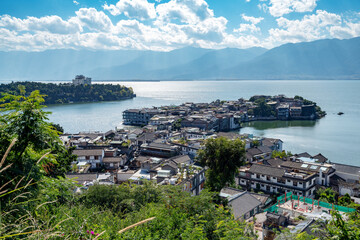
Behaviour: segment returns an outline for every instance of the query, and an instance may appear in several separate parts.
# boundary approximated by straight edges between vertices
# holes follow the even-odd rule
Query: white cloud
[[[150,3],[146,0],[120,0],[115,5],[113,4],[109,4],[111,5],[104,4],[103,7],[104,9],[109,11],[112,15],[118,15],[123,14],[128,17],[131,18],[136,18],[142,20],[148,19],[152,19],[156,17],[156,13],[154,5],[154,3]]]
[[[244,14],[242,14],[242,17],[245,21],[250,22],[253,24],[255,24],[255,25],[261,22],[264,18],[260,17],[258,18],[251,16],[247,16]]]
[[[193,24],[203,21],[214,16],[213,10],[209,9],[207,2],[203,0],[171,0],[166,3],[160,4],[155,8],[159,16],[157,23],[170,22],[175,21],[173,20],[178,20],[184,23]]]
[[[311,12],[315,9],[317,0],[270,0],[268,8],[269,11],[272,16],[279,17],[292,12]]]
[[[77,17],[73,19],[78,19],[83,27],[87,27],[90,31],[91,30],[102,32],[108,32],[112,31],[113,26],[112,22],[108,16],[103,12],[102,11],[98,11],[94,8],[80,8],[79,10],[75,12]]]
[[[242,14],[242,18],[246,21],[251,23],[250,24],[246,23],[242,23],[238,29],[234,29],[234,32],[238,32],[241,33],[250,31],[251,32],[260,32],[260,28],[256,26],[257,24],[261,22],[264,18],[260,17],[258,18],[250,16],[246,16],[245,14]]]
[[[75,0],[73,0],[73,2],[75,5],[79,5],[79,2]]]
[[[205,0],[176,0],[162,1],[156,4],[138,0],[119,0],[116,4],[104,5],[104,9],[115,15],[122,14],[121,20],[114,22],[109,18],[107,11],[103,12],[94,8],[80,8],[70,19],[63,19],[58,16],[53,16],[18,18],[7,15],[0,16],[0,50],[10,51],[15,50],[40,51],[48,49],[69,48],[79,49],[83,48],[98,49],[136,49],[165,51],[190,45],[200,47],[217,49],[227,47],[235,47],[244,48],[259,46],[270,48],[284,43],[310,41],[325,38],[347,38],[360,36],[360,14],[346,17],[320,10],[314,13],[306,15],[300,19],[289,19],[281,16],[276,19],[277,25],[267,32],[261,32],[260,25],[264,18],[242,15],[242,22],[237,29],[227,30],[228,19],[221,16],[216,16]],[[288,8],[292,11],[301,11],[308,9],[306,4],[299,6],[294,3],[305,1],[294,0]],[[277,0],[260,1],[262,9]]]
[[[273,28],[268,31],[270,35],[269,40],[274,44],[278,44],[290,42],[294,43],[298,42],[309,41],[326,38],[329,37],[329,30],[334,26],[340,26],[342,21],[341,16],[321,10],[317,10],[315,14],[310,15],[306,15],[300,20],[290,20],[283,17],[278,18],[277,21],[279,28]]]
[[[82,31],[80,24],[76,20],[72,19],[68,21],[64,21],[63,19],[58,16],[48,16],[39,18],[33,17],[27,17],[26,19],[22,19],[14,17],[8,15],[4,15],[0,17],[0,26],[11,30],[22,31],[45,31],[53,33],[68,34]]]
[[[345,22],[345,26],[331,26],[329,32],[330,30],[330,35],[335,38],[349,38],[356,37],[360,36],[360,23]]]

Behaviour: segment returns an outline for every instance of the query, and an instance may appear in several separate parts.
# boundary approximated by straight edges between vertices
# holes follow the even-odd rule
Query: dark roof
[[[267,164],[271,166],[276,167],[281,166],[284,161],[278,158],[271,158],[273,159],[264,160],[264,164]]]
[[[166,163],[162,165],[162,168],[166,166],[170,166],[172,168],[176,170],[178,168],[175,162],[171,161],[170,161],[166,162]]]
[[[268,175],[272,176],[281,177],[284,175],[285,171],[285,170],[281,168],[275,167],[259,164],[254,164],[250,167],[249,172],[254,173]]]
[[[267,146],[258,146],[257,148],[263,153],[270,153],[273,151]]]
[[[128,109],[123,112],[129,112],[138,113],[142,110],[138,109]]]
[[[317,160],[317,162],[323,163],[327,162],[328,158],[325,157],[320,153],[312,157],[312,158]]]
[[[333,163],[333,166],[336,170],[338,172],[346,173],[354,175],[360,175],[360,167],[356,166],[347,165],[338,163]]]
[[[142,135],[137,138],[137,140],[146,141],[144,140],[151,141],[155,141],[153,140],[157,139],[157,134],[155,133],[143,133]]]
[[[252,156],[258,155],[264,153],[262,151],[257,148],[250,148],[246,150],[246,154],[247,153]]]
[[[99,156],[103,154],[103,149],[88,149],[84,150],[74,150],[73,153],[74,155],[81,156]]]
[[[308,163],[289,161],[282,161],[284,162],[280,165],[283,167],[295,169],[299,169],[308,171],[313,172],[320,172],[320,170],[325,173],[327,173],[331,171],[333,171],[334,170],[330,167],[319,165]]]
[[[305,152],[297,154],[294,155],[297,157],[302,157],[311,158],[312,157],[309,153]]]
[[[159,149],[168,150],[173,150],[174,148],[174,146],[172,145],[161,143],[154,143],[154,142],[144,147],[146,148],[146,147]]]
[[[110,130],[108,131],[104,134],[105,136],[106,137],[112,134],[115,134],[115,131],[114,130]]]
[[[259,206],[261,205],[261,202],[256,198],[247,192],[242,192],[244,193],[239,193],[238,196],[231,197],[228,204],[231,206],[235,219],[238,219],[242,217],[247,213]]]
[[[187,155],[178,155],[180,156],[176,156],[169,159],[173,161],[177,164],[186,163],[191,161],[190,157]]]
[[[280,139],[269,138],[265,138],[262,140],[262,144],[268,146],[270,146],[278,143],[280,142],[284,142]]]

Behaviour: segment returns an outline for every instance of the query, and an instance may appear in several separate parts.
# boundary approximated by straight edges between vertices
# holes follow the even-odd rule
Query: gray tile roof
[[[348,165],[337,163],[333,163],[333,165],[337,172],[348,173],[348,174],[359,175],[360,177],[360,167]]]
[[[284,161],[280,159],[276,158],[271,158],[273,159],[264,160],[264,164],[266,162],[267,164],[274,167],[281,166],[281,165]]]
[[[229,200],[229,205],[232,208],[235,219],[238,219],[242,217],[247,213],[259,206],[261,205],[261,202],[256,198],[247,192],[244,192],[239,194],[235,197]]]
[[[311,158],[312,157],[309,153],[305,152],[297,154],[294,155],[297,157],[302,157]]]
[[[85,150],[74,150],[73,153],[74,155],[81,156],[98,156],[102,155],[104,150],[102,149],[87,149]]]
[[[285,169],[259,164],[254,164],[250,167],[249,172],[259,174],[268,175],[277,177],[281,177],[284,175],[285,171]]]
[[[180,156],[176,156],[171,158],[169,158],[177,164],[186,163],[190,162],[191,160],[189,156],[187,155],[178,155]]]
[[[146,149],[146,147],[158,149],[167,150],[173,150],[177,148],[173,145],[160,143],[153,143],[155,142],[151,143],[145,147]]]
[[[270,153],[273,151],[267,146],[261,146],[257,147],[262,153]]]
[[[250,148],[246,150],[246,153],[250,155],[250,156],[254,156],[257,155],[262,154],[262,151],[257,148]]]
[[[320,153],[316,155],[312,157],[312,158],[317,160],[318,162],[323,163],[327,162],[328,158],[327,158]]]
[[[287,168],[299,169],[312,172],[319,172],[320,170],[325,173],[330,173],[328,172],[335,171],[330,167],[326,167],[319,165],[308,163],[299,162],[287,161],[282,161],[284,162],[280,165]]]

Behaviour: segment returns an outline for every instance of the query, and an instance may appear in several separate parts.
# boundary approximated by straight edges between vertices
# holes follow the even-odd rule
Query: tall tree
[[[206,140],[205,144],[205,148],[199,151],[198,157],[198,161],[204,166],[208,167],[206,174],[207,185],[211,190],[215,191],[219,191],[225,186],[229,184],[233,184],[235,180],[235,175],[237,172],[239,167],[245,163],[245,151],[244,142],[239,139],[234,140],[230,140],[224,137],[219,138]]]
[[[17,178],[26,177],[26,180],[31,180],[36,183],[43,175],[54,176],[64,175],[70,168],[70,162],[74,160],[74,157],[69,150],[64,147],[59,139],[57,130],[52,126],[47,117],[49,113],[43,110],[44,96],[37,91],[32,92],[26,97],[24,86],[19,86],[20,95],[5,94],[1,100],[0,111],[0,153],[3,157],[11,142],[15,139],[17,140],[6,158],[6,164],[12,165],[10,169],[2,174],[0,180],[0,184],[4,184],[13,179],[14,185]]]

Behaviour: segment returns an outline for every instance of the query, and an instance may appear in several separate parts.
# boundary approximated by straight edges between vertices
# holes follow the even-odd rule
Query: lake
[[[248,133],[260,136],[278,138],[283,140],[285,149],[294,153],[298,153],[306,151],[313,155],[321,153],[331,161],[352,164],[360,166],[360,81],[341,80],[321,81],[285,81],[281,80],[277,81],[270,80],[262,81],[172,81],[150,82],[111,82],[111,84],[120,84],[131,87],[138,96],[133,99],[115,102],[107,102],[50,106],[47,110],[52,112],[50,120],[63,126],[66,132],[73,133],[92,130],[107,131],[121,125],[123,111],[130,108],[136,108],[178,104],[185,102],[210,102],[217,99],[224,100],[234,100],[242,97],[247,99],[254,95],[273,95],[284,94],[290,97],[299,95],[316,102],[327,112],[327,116],[317,121],[290,121],[256,122],[247,123],[240,129],[240,133]],[[341,116],[336,115],[340,111],[346,113]]]

